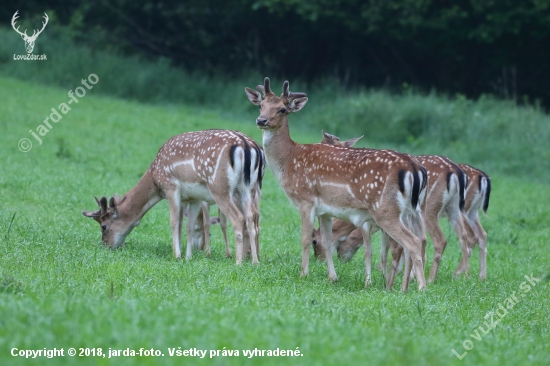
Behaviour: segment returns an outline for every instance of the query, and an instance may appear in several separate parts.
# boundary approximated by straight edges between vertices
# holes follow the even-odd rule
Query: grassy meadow
[[[190,78],[185,86],[162,81],[171,92],[157,100],[131,94],[149,86],[153,95],[157,86],[146,79],[132,85],[133,64],[114,72],[108,65],[82,58],[82,65],[64,71],[71,76],[58,83],[43,79],[32,82],[16,69],[40,67],[35,63],[5,63],[0,76],[0,197],[0,365],[57,364],[256,364],[481,365],[547,365],[550,361],[550,269],[548,252],[550,207],[549,170],[550,118],[535,105],[520,107],[487,97],[477,101],[406,92],[395,96],[381,91],[360,91],[348,95],[329,82],[309,86],[299,82],[291,90],[308,92],[310,100],[304,110],[290,117],[292,138],[302,143],[319,142],[322,129],[345,138],[366,135],[357,146],[391,147],[414,153],[442,153],[459,162],[468,162],[491,174],[493,188],[488,215],[481,218],[488,235],[488,280],[480,283],[478,250],[471,256],[471,278],[452,278],[461,250],[446,221],[441,222],[449,240],[436,283],[420,294],[413,285],[408,293],[384,291],[382,274],[375,270],[372,288],[363,288],[364,266],[361,254],[347,264],[335,262],[340,281],[329,283],[325,264],[312,259],[309,278],[300,278],[300,220],[296,209],[291,205],[268,169],[266,173],[261,205],[261,264],[237,266],[224,255],[220,228],[212,227],[212,258],[196,251],[191,262],[172,258],[168,207],[165,200],[152,209],[128,237],[124,249],[108,250],[101,245],[99,225],[80,213],[97,207],[92,196],[123,194],[135,185],[164,142],[178,133],[211,128],[236,129],[261,142],[261,131],[254,126],[257,109],[249,103],[242,89],[258,84],[262,78],[214,84],[211,90]],[[82,348],[161,350],[165,357],[68,357],[57,359],[11,357],[11,349]],[[67,91],[76,87],[93,71],[100,80],[38,143],[30,133],[60,104],[69,100]],[[490,320],[484,316],[496,310],[516,293],[518,301],[489,333],[480,333],[477,327]],[[301,357],[244,357],[243,350],[299,349]],[[220,350],[220,357],[169,357],[169,348]],[[20,152],[17,143],[26,137],[34,144],[29,152]],[[541,280],[526,290],[526,274]],[[64,72],[54,61],[47,64],[52,74]],[[205,93],[205,100],[191,100],[194,89]],[[222,357],[222,350],[239,350],[239,356]],[[374,241],[374,260],[378,262],[379,235]],[[154,75],[154,65],[140,76]],[[117,95],[116,90],[127,88],[131,93]],[[434,252],[428,247],[428,266]],[[284,80],[272,80],[278,86]]]

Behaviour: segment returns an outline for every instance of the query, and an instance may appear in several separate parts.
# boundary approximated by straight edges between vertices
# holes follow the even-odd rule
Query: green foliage
[[[479,257],[476,249],[471,259],[471,278],[452,279],[460,254],[456,237],[442,220],[442,226],[449,240],[436,283],[429,286],[426,293],[418,293],[412,285],[410,293],[385,292],[381,273],[375,270],[373,288],[363,289],[364,264],[360,254],[347,264],[335,263],[339,281],[333,284],[327,280],[326,265],[312,258],[309,278],[299,278],[301,249],[299,216],[269,171],[265,174],[261,206],[261,264],[253,267],[248,260],[240,267],[224,256],[220,229],[212,227],[212,259],[197,251],[190,262],[172,259],[168,208],[165,200],[151,210],[129,236],[125,248],[110,251],[101,245],[99,225],[80,213],[97,207],[92,196],[126,192],[134,185],[167,138],[186,131],[210,128],[238,129],[261,142],[261,134],[250,117],[204,105],[143,104],[95,94],[95,87],[37,143],[26,154],[18,150],[16,143],[43,120],[52,107],[67,99],[66,88],[43,87],[1,76],[0,81],[0,154],[4,162],[0,167],[0,364],[14,365],[41,364],[132,364],[315,365],[324,364],[415,365],[491,365],[546,364],[550,348],[550,320],[548,255],[550,191],[547,185],[488,171],[494,181],[489,216],[481,217],[488,234],[488,281],[477,281]],[[302,112],[291,116],[291,135],[299,142],[320,140],[319,122],[304,130],[297,127],[305,120],[315,121],[315,108],[331,95],[338,104],[364,103],[397,105],[405,104],[409,110],[423,99],[418,95],[398,96],[369,92],[344,98],[337,91],[319,88]],[[100,347],[106,349],[162,349],[165,358],[117,358],[73,357],[31,360],[9,355],[12,348],[26,349]],[[489,334],[483,336],[461,362],[451,353],[452,348],[462,354],[462,343],[485,321],[484,316],[519,288],[529,274],[542,279]],[[301,349],[301,358],[258,358],[230,357],[204,360],[168,357],[167,347],[211,349]],[[455,108],[475,108],[478,104],[464,100],[448,101],[429,95],[430,104],[442,103],[443,117],[457,103]],[[257,114],[257,109],[248,105],[241,84],[233,96]],[[480,116],[491,111],[491,102],[507,111],[500,102],[486,100]],[[61,146],[72,153],[62,159],[57,156]],[[374,239],[376,263],[379,238]],[[434,253],[428,244],[429,264]]]
[[[550,95],[545,84],[540,82],[550,73],[550,64],[546,48],[550,40],[550,8],[548,0],[479,0],[457,1],[415,0],[307,0],[248,0],[228,1],[216,0],[200,1],[194,0],[176,1],[126,0],[87,2],[54,0],[45,5],[37,0],[20,3],[21,22],[31,30],[45,10],[52,16],[48,32],[56,28],[74,40],[89,45],[94,49],[140,56],[151,60],[166,59],[187,71],[236,76],[251,70],[289,78],[304,78],[309,82],[324,77],[335,77],[345,86],[387,86],[397,89],[404,81],[426,90],[434,87],[438,90],[451,93],[459,92],[474,98],[493,91],[503,98],[521,101],[522,95],[540,99],[547,107],[550,103]],[[0,9],[1,19],[9,19],[17,9],[6,7]]]
[[[550,118],[535,106],[519,107],[511,102],[500,101],[488,96],[483,96],[477,101],[468,100],[463,97],[447,98],[434,94],[424,95],[417,93],[391,94],[379,91],[368,91],[339,97],[331,103],[323,100],[317,101],[314,92],[308,106],[312,109],[306,118],[294,117],[294,118],[345,138],[366,135],[357,145],[365,147],[390,147],[416,154],[436,154],[445,155],[458,162],[467,162],[487,171],[499,172],[514,175],[527,176],[545,182],[550,182],[550,150],[547,143],[550,139]]]

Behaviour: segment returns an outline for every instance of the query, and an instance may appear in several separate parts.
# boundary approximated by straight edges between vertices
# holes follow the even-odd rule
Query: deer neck
[[[334,219],[333,222],[332,226],[333,240],[334,241],[338,240],[340,238],[349,236],[351,232],[353,232],[356,228],[354,224],[338,219]]]
[[[263,145],[267,161],[270,168],[280,181],[280,175],[285,171],[292,160],[297,143],[293,141],[290,137],[288,124],[288,120],[286,117],[281,128],[274,130],[263,130]]]
[[[145,173],[135,187],[130,190],[126,195],[125,201],[121,203],[118,208],[120,216],[127,221],[132,223],[132,227],[138,226],[142,217],[157,203],[162,199],[158,192],[158,188],[154,182],[152,176],[150,169]]]

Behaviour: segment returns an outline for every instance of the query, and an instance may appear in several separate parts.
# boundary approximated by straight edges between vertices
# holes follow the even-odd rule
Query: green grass
[[[211,128],[238,129],[261,142],[261,133],[254,125],[255,108],[239,113],[201,106],[157,104],[149,105],[102,96],[93,89],[38,143],[30,135],[53,108],[68,100],[66,89],[56,89],[0,77],[0,157],[0,197],[0,364],[171,364],[328,364],[411,365],[548,364],[550,357],[549,263],[548,258],[550,190],[531,176],[518,177],[486,169],[494,181],[489,216],[481,218],[488,233],[488,281],[478,282],[478,253],[473,253],[471,278],[452,279],[460,255],[457,240],[443,222],[449,242],[436,283],[420,294],[413,285],[408,293],[384,292],[381,272],[375,272],[373,288],[363,289],[364,268],[360,254],[347,264],[335,263],[340,281],[329,283],[325,264],[312,260],[309,278],[299,278],[300,256],[300,223],[296,208],[292,207],[268,170],[261,201],[261,264],[253,267],[249,261],[238,267],[224,256],[220,230],[212,228],[213,254],[210,260],[198,251],[190,262],[172,259],[168,208],[165,200],[152,209],[130,235],[123,249],[112,251],[101,246],[98,224],[82,216],[81,211],[95,209],[93,196],[119,194],[129,190],[149,166],[160,146],[170,137],[183,132]],[[162,358],[75,358],[26,360],[9,356],[13,347],[24,349],[102,347],[104,352],[110,349],[159,349],[166,355]],[[542,280],[507,314],[496,328],[476,342],[470,336],[490,312],[511,295],[531,273]],[[313,98],[303,111],[290,117],[291,135],[300,143],[320,140],[320,126],[298,128],[304,119],[313,118],[319,106]],[[240,357],[220,357],[204,360],[168,357],[168,347],[240,350]],[[300,359],[269,357],[246,359],[241,354],[243,349],[300,349]],[[462,354],[465,339],[472,339],[474,347],[461,362],[452,354],[451,348]],[[506,166],[497,156],[477,157],[482,166]],[[32,150],[23,154],[16,145],[23,137],[33,140]],[[368,133],[368,128],[344,132],[344,125],[337,132],[347,137]],[[232,95],[246,106],[248,102],[241,88]],[[385,145],[368,137],[362,144]],[[493,145],[498,145],[498,133],[488,137]],[[466,144],[465,150],[478,148]],[[79,76],[70,88],[77,87]]]

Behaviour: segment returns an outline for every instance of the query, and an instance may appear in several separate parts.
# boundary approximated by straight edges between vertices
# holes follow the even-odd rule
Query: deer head
[[[245,91],[250,101],[260,107],[260,116],[256,119],[256,123],[260,129],[273,130],[279,129],[284,123],[288,114],[299,111],[304,107],[308,100],[306,93],[294,93],[289,91],[289,82],[285,81],[283,85],[283,92],[279,98],[270,90],[270,80],[266,77],[264,80],[264,85],[258,85],[256,90],[246,87]],[[269,103],[262,103],[263,99]]]
[[[116,195],[110,198],[109,203],[105,195],[98,200],[95,196],[96,203],[99,205],[99,210],[92,212],[83,211],[82,214],[93,219],[98,222],[101,227],[102,233],[102,241],[109,247],[114,249],[123,245],[126,237],[139,222],[136,223],[131,220],[127,220],[120,212],[118,207],[126,200],[126,196],[117,201]]]
[[[19,31],[19,26],[15,27],[16,20],[18,17],[18,11],[16,11],[12,18],[11,24],[14,30],[19,34],[20,34],[25,43],[25,46],[27,53],[32,53],[34,46],[36,40],[38,36],[44,29],[48,22],[48,17],[46,12],[44,16],[45,22],[42,22],[43,26],[39,31],[34,30],[32,35],[30,36],[27,35],[26,30],[23,32]]]

